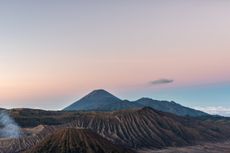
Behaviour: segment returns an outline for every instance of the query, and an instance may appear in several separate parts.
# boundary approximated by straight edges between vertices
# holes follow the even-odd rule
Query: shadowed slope
[[[131,151],[124,149],[113,144],[99,135],[89,130],[83,129],[66,128],[58,131],[52,135],[47,138],[43,141],[31,149],[30,149],[25,153],[131,153]]]

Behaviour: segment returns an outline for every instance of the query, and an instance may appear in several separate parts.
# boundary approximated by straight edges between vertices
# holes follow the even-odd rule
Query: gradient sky
[[[179,0],[124,0],[112,1],[108,0],[90,1],[64,1],[30,0],[10,1],[0,2],[0,107],[10,108],[15,107],[29,107],[47,109],[61,109],[79,98],[94,89],[103,88],[115,94],[119,97],[132,100],[142,97],[151,97],[157,99],[173,100],[183,105],[199,108],[203,110],[225,108],[230,108],[230,13],[230,0],[193,0],[189,1]],[[163,81],[158,79],[172,80],[171,82],[153,83]]]

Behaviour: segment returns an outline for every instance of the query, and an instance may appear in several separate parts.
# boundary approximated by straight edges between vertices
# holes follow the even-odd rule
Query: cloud
[[[175,81],[171,79],[157,79],[159,80],[155,80],[150,82],[152,86],[153,85],[157,85],[166,84],[172,83]]]
[[[226,116],[230,117],[230,107],[216,106],[217,107],[211,106],[207,107],[197,107],[194,109],[200,110],[213,115],[219,115]]]

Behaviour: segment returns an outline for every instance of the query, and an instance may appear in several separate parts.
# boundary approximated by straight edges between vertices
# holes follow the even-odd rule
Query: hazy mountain
[[[1,108],[0,107],[0,111],[3,111],[7,109]]]
[[[162,101],[155,100],[148,98],[142,98],[136,101],[132,102],[131,102],[127,100],[122,100],[118,98],[106,91],[102,89],[98,90],[95,90],[87,95],[81,99],[75,102],[69,106],[64,109],[64,110],[69,111],[77,110],[86,111],[111,111],[129,109],[138,108],[149,107],[165,112],[169,112],[177,115],[184,116],[197,116],[208,115],[208,114],[203,112],[186,107],[183,106],[174,102]]]
[[[133,151],[132,152],[119,146],[113,144],[109,141],[97,134],[91,131],[92,130],[82,129],[67,128],[58,131],[53,134],[49,136],[37,145],[31,149],[27,149],[29,150],[25,152],[28,153],[132,153]]]
[[[126,109],[133,108],[138,108],[143,107],[143,106],[137,103],[133,103],[124,101],[118,98],[106,91],[102,89],[98,89],[100,90],[95,90],[90,93],[76,102],[75,102],[69,106],[64,109],[65,110],[69,111],[73,110],[92,111],[110,111]]]
[[[160,111],[167,112],[182,116],[195,116],[193,117],[200,116],[207,116],[208,114],[201,111],[196,110],[191,108],[185,107],[179,104],[172,101],[172,102],[165,101],[161,101],[155,100],[148,98],[142,98],[134,102],[143,105],[147,107],[150,107]]]

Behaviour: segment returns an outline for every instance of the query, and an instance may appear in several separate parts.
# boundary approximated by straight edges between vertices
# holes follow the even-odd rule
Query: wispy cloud
[[[159,80],[154,80],[149,83],[152,85],[156,85],[167,84],[172,83],[175,81],[171,79],[157,79]]]
[[[194,108],[208,113],[214,115],[219,115],[226,116],[230,117],[230,107],[216,106],[217,107],[211,106],[209,107],[198,107]]]

